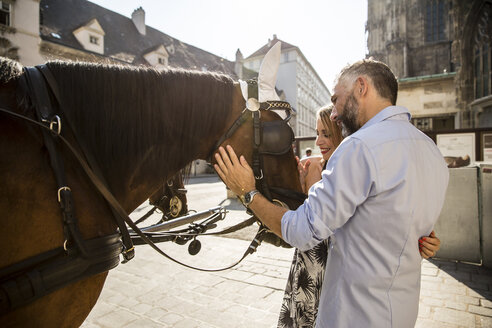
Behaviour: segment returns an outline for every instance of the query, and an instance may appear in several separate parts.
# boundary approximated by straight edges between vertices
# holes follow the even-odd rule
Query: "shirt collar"
[[[363,129],[385,120],[391,117],[400,115],[402,116],[406,114],[406,119],[409,120],[411,119],[411,115],[407,108],[400,106],[388,106],[379,112],[368,121],[360,128]]]

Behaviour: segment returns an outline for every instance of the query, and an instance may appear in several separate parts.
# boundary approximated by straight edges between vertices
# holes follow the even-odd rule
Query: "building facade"
[[[98,62],[153,66],[157,68],[174,67],[222,72],[237,78],[235,71],[235,63],[178,40],[145,24],[145,11],[141,7],[136,9],[129,18],[85,0],[2,0],[0,4],[0,55],[17,60],[24,65],[35,65],[54,59],[92,61]]]
[[[492,34],[492,1],[484,0],[472,0],[468,1],[454,0],[368,0],[368,19],[367,24],[369,57],[385,62],[392,68],[399,80],[398,104],[408,107],[412,114],[414,124],[422,130],[443,130],[467,128],[492,127],[492,109],[490,59],[490,45]]]
[[[316,121],[316,111],[321,107],[330,103],[331,94],[317,73],[302,53],[299,48],[281,40],[281,57],[277,81],[277,88],[285,93],[285,100],[291,104],[297,112],[290,122],[296,136],[312,136],[316,135],[315,131]],[[272,40],[248,57],[244,59],[244,68],[258,72],[264,56],[273,45],[280,40],[274,35]]]

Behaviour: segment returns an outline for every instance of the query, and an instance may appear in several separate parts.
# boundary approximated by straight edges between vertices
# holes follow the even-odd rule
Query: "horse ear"
[[[247,82],[240,79],[239,78],[239,82],[242,94],[245,101],[247,101],[249,99],[248,96],[248,87]]]
[[[264,58],[261,65],[258,75],[258,99],[260,103],[273,100],[280,100],[275,90],[275,84],[276,84],[278,68],[280,63],[281,46],[281,42],[279,40],[267,53]]]

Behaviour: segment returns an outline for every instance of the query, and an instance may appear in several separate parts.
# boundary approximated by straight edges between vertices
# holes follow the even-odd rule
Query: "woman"
[[[302,252],[296,249],[291,267],[278,322],[278,328],[290,327],[313,327],[315,323],[329,247],[329,238],[308,251]],[[303,190],[306,194],[312,185],[321,179],[321,173],[337,146],[342,142],[343,138],[340,129],[335,122],[329,120],[333,105],[319,109],[317,115],[316,134],[317,132],[316,144],[320,149],[323,159],[313,158],[299,161],[300,178]],[[424,258],[428,258],[434,255],[440,247],[440,241],[433,231],[430,236],[419,239],[420,254]]]

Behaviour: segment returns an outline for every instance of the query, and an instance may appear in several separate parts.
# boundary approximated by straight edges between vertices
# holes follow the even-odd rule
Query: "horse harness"
[[[219,269],[198,269],[173,259],[154,244],[152,236],[142,232],[130,218],[108,189],[101,175],[93,172],[100,172],[95,162],[77,138],[77,132],[71,127],[76,139],[84,154],[85,158],[61,135],[62,122],[59,115],[54,112],[50,97],[50,90],[61,105],[56,82],[49,69],[45,64],[34,67],[26,67],[19,83],[25,88],[36,111],[37,121],[3,108],[0,111],[29,122],[42,128],[43,139],[49,154],[50,161],[58,187],[57,196],[63,219],[63,228],[65,239],[63,246],[37,255],[4,268],[0,269],[0,315],[32,302],[56,290],[87,277],[110,270],[118,265],[120,259],[118,254],[122,254],[124,263],[132,259],[134,255],[133,241],[137,240],[137,244],[147,243],[160,254],[173,261],[187,267],[204,271],[219,271],[233,267],[248,255],[255,252],[266,230],[262,227],[240,260],[227,268]],[[82,238],[74,212],[72,192],[66,181],[65,172],[59,148],[62,143],[71,151],[92,182],[108,203],[119,229],[118,233],[88,240]],[[290,149],[293,138],[292,131],[285,121],[260,122],[259,110],[253,113],[254,139],[253,166],[259,190],[272,201],[271,192],[298,199],[306,197],[300,193],[279,188],[269,187],[263,177],[262,155],[267,154],[273,155],[284,154]],[[245,110],[216,146],[229,138],[246,119],[249,111]],[[261,104],[263,109],[272,108],[290,110],[290,104],[283,102]],[[126,225],[132,229],[131,235]],[[287,146],[286,137],[290,137]]]

